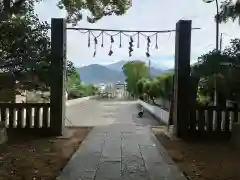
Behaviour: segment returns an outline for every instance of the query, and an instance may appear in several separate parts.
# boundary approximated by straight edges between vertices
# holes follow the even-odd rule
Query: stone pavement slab
[[[147,125],[157,126],[159,123],[148,114],[145,114],[140,120],[137,115],[138,110],[137,105],[137,101],[114,101],[102,100],[90,99],[92,100],[85,101],[78,104],[71,105],[66,108],[66,117],[67,119],[65,123],[66,126],[81,126],[81,127],[85,126],[89,127],[96,126],[102,126],[111,125],[117,123],[125,123],[132,124],[148,126]]]
[[[167,155],[163,148],[157,141],[150,129],[150,127],[137,126],[134,124],[129,124],[120,123],[111,125],[94,127],[66,166],[60,174],[57,180],[186,180],[183,175],[173,163],[169,163],[165,161]],[[161,152],[162,149],[163,155]]]

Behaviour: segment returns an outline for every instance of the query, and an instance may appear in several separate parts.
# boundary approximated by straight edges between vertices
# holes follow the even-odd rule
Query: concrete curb
[[[86,96],[88,97],[84,97],[75,99],[69,100],[66,102],[66,106],[69,106],[77,104],[88,100],[96,98],[96,96]]]
[[[156,119],[160,121],[160,123],[162,123],[166,125],[168,125],[169,117],[169,112],[156,106],[154,106],[140,100],[138,100],[138,104],[139,104],[148,112]]]

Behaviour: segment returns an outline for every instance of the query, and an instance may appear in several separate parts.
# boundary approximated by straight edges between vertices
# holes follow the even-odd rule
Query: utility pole
[[[220,53],[222,50],[222,44],[223,36],[222,38],[223,34],[224,33],[221,33],[220,38]]]
[[[203,0],[205,3],[213,3],[211,2],[215,1],[216,5],[216,51],[219,51],[219,7],[218,0]]]
[[[216,6],[216,12],[217,10],[216,19],[216,51],[220,50],[219,49],[219,45],[218,47],[219,41],[219,9],[218,0],[215,0]]]

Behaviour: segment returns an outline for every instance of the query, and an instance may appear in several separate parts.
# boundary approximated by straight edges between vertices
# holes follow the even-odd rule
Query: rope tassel
[[[147,38],[147,49],[146,56],[149,57],[150,57],[150,55],[149,50],[151,41],[149,35]]]
[[[113,53],[112,48],[112,45],[114,42],[113,36],[111,36],[110,41],[111,41],[110,50],[108,54],[110,57]]]
[[[132,37],[130,37],[129,46],[129,57],[133,56],[132,55],[133,49],[133,42],[134,42]]]
[[[102,35],[102,40],[101,47],[105,47],[103,45],[103,39],[104,41],[103,36],[103,32],[102,30],[101,37]]]

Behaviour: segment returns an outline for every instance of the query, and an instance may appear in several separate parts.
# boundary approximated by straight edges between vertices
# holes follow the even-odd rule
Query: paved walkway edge
[[[84,97],[75,99],[68,100],[66,103],[66,106],[69,106],[77,104],[94,98],[97,96],[86,96],[88,97]]]
[[[156,119],[160,121],[160,123],[162,123],[166,125],[168,125],[169,117],[169,112],[156,106],[154,106],[140,100],[138,100],[138,104],[139,104],[148,112]]]
[[[144,127],[136,126],[135,127],[114,125],[109,127],[94,127],[82,143],[67,165],[59,175],[56,180],[131,180],[182,180],[186,180],[186,178],[169,156],[167,152],[157,139],[149,127]],[[119,145],[120,141],[125,144]],[[126,166],[126,171],[122,168]],[[133,132],[136,127],[136,133]]]
[[[151,138],[153,142],[154,142],[162,156],[163,156],[164,161],[167,165],[171,165],[175,167],[177,169],[178,169],[180,176],[184,176],[185,178],[185,176],[180,170],[176,164],[169,155],[167,151],[161,144],[157,139],[155,135],[154,136],[153,131],[151,137]]]

